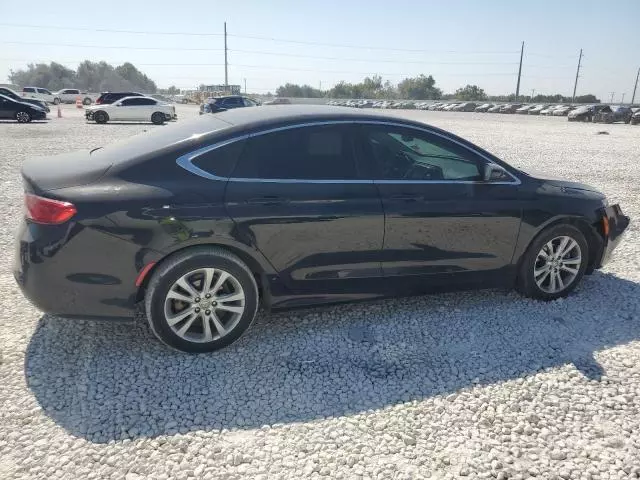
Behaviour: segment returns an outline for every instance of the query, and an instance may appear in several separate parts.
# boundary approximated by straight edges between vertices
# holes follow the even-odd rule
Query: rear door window
[[[358,178],[352,131],[351,127],[344,125],[330,125],[293,128],[277,132],[256,135],[249,139],[237,167],[231,177],[240,178],[300,180],[352,180]]]
[[[23,90],[23,92],[34,93],[36,92],[35,88],[31,87],[24,87]]]

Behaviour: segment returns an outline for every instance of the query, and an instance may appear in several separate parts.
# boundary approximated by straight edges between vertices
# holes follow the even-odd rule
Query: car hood
[[[558,188],[564,191],[583,192],[588,192],[597,196],[604,198],[604,196],[597,188],[590,185],[579,182],[562,179],[546,173],[527,171],[526,175],[547,185],[548,186]]]

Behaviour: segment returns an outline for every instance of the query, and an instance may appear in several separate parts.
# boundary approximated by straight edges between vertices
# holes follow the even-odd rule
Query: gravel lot
[[[0,246],[6,253],[0,260],[0,479],[283,479],[328,477],[350,479],[470,478],[612,479],[640,477],[640,244],[637,222],[633,223],[610,265],[588,278],[570,298],[546,304],[524,299],[512,292],[494,291],[448,294],[264,315],[242,340],[216,355],[190,356],[167,350],[154,339],[143,322],[91,322],[45,317],[22,297],[11,275],[14,227],[21,212],[22,190],[18,172],[27,153],[51,154],[104,144],[155,127],[151,125],[86,125],[79,111],[67,105],[63,117],[44,124],[20,125],[0,122],[0,163],[4,212]],[[480,114],[411,111],[389,113],[420,119],[465,136],[520,168],[540,170],[589,183],[604,191],[634,219],[640,219],[640,127],[567,123],[566,119]],[[194,107],[177,107],[181,119],[198,114]]]

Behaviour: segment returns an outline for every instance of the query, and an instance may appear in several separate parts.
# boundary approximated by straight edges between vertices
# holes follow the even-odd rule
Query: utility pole
[[[244,91],[245,95],[247,93],[246,78],[244,78]]]
[[[322,91],[322,82],[320,79],[319,84],[319,90]]]
[[[622,93],[621,102],[619,103],[624,104],[624,98],[626,93]]]
[[[581,59],[583,55],[583,52],[581,48],[578,63],[575,80],[573,94],[571,103],[575,103],[575,98],[577,86],[581,64]]]
[[[615,92],[610,92],[611,94],[611,98],[609,103],[613,103],[613,100]]]
[[[227,31],[226,22],[224,22],[224,49],[225,71],[225,87],[228,87],[228,64],[227,43]]]
[[[640,74],[640,69],[639,67],[635,82],[634,87],[631,104],[634,104],[635,100],[636,91]]]
[[[532,102],[534,97],[535,91],[535,89],[532,89],[531,92],[532,92],[531,95],[531,99],[530,101]]]
[[[517,85],[515,97],[515,103],[516,101],[517,103],[519,94],[521,77],[522,66],[523,54],[524,46],[524,42],[523,40],[521,47],[521,52],[519,68],[517,83]]]

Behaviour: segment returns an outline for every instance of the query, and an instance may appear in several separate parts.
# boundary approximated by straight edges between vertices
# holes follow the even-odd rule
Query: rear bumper
[[[599,259],[596,263],[596,268],[599,268],[608,262],[614,249],[618,246],[630,222],[630,218],[622,213],[621,207],[618,204],[603,208],[603,215],[608,219],[609,229],[609,235],[605,238],[602,251]]]
[[[71,222],[61,225],[40,225],[24,221],[19,228],[15,244],[13,273],[15,279],[25,296],[40,310],[57,315],[91,317],[130,317],[135,309],[137,289],[134,282],[146,259],[144,253],[136,245],[95,229]]]

